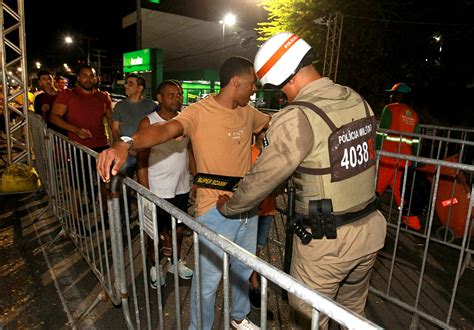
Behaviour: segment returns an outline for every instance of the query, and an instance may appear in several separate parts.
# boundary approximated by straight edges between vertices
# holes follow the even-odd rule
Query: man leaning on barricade
[[[266,146],[255,165],[239,184],[233,196],[223,194],[219,196],[218,209],[226,218],[252,209],[290,175],[296,190],[296,232],[299,238],[294,239],[290,274],[310,287],[338,302],[357,313],[363,315],[368,292],[370,273],[376,259],[377,251],[383,247],[386,233],[386,220],[375,208],[375,158],[374,143],[376,123],[373,113],[366,101],[352,89],[333,83],[329,78],[321,77],[312,64],[314,57],[313,48],[297,35],[290,33],[278,33],[263,44],[256,55],[254,66],[258,78],[263,85],[272,85],[281,89],[287,96],[290,104],[275,115],[266,134]],[[309,329],[311,325],[312,308],[295,296],[289,295],[292,328]],[[328,328],[328,317],[322,316],[319,323],[322,328]]]
[[[197,173],[194,181],[200,186],[197,192],[196,203],[196,221],[219,234],[224,236],[254,254],[256,249],[257,221],[257,208],[233,216],[227,217],[221,215],[216,209],[215,205],[222,188],[232,190],[234,185],[250,169],[251,159],[250,149],[252,133],[257,133],[267,126],[270,118],[247,104],[255,90],[255,74],[252,62],[240,57],[231,57],[222,64],[219,72],[221,89],[217,95],[212,95],[190,106],[177,116],[160,125],[152,125],[140,130],[130,137],[122,137],[122,141],[116,143],[98,156],[97,168],[102,178],[106,181],[110,180],[110,176],[117,174],[121,166],[126,160],[129,149],[148,148],[185,135],[191,140],[196,161]],[[203,329],[211,329],[214,321],[214,308],[217,288],[222,276],[222,267],[224,252],[203,237],[199,237],[200,247],[200,303]],[[230,257],[232,291],[231,326],[236,329],[258,329],[255,325],[246,318],[251,309],[248,296],[249,278],[253,270],[235,258]],[[192,287],[190,330],[199,328],[197,315],[196,286],[197,276],[193,276]],[[208,183],[219,182],[217,186]]]

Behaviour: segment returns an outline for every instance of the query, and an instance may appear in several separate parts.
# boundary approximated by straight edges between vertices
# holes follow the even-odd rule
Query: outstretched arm
[[[132,136],[133,140],[133,144],[131,145],[119,140],[113,144],[112,147],[100,153],[97,162],[97,169],[102,179],[107,183],[110,179],[110,174],[115,175],[118,173],[120,168],[126,160],[128,155],[129,148],[136,149],[149,148],[156,145],[161,144],[169,140],[182,135],[184,130],[183,126],[177,120],[171,120],[161,125],[152,125],[139,130]],[[111,170],[112,163],[113,165]]]

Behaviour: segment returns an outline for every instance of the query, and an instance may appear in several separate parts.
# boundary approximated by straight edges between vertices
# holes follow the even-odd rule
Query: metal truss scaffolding
[[[326,22],[327,26],[327,36],[325,54],[323,71],[323,75],[330,78],[335,82],[336,82],[338,66],[339,59],[339,55],[343,24],[344,15],[339,12],[335,12],[330,14]]]
[[[0,0],[1,9],[0,12],[0,61],[1,67],[0,84],[3,84],[3,94],[2,103],[3,114],[5,118],[5,136],[7,148],[7,159],[8,164],[25,162],[31,165],[31,156],[27,114],[28,108],[28,83],[25,33],[24,4],[24,0]],[[22,97],[22,107],[14,106],[14,100]],[[11,86],[18,86],[13,93],[9,92]]]

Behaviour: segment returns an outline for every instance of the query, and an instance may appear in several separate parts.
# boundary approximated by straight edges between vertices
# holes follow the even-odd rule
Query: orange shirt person
[[[382,112],[379,128],[394,130],[401,132],[415,133],[419,133],[419,117],[415,110],[405,102],[406,96],[411,92],[411,88],[405,83],[397,83],[390,89],[386,91],[391,93],[390,98],[391,103],[385,106]],[[404,171],[405,163],[412,164],[396,158],[381,156],[376,192],[382,195],[389,185],[391,187],[395,201],[400,208],[401,205],[401,189],[400,185]],[[377,141],[377,149],[389,152],[409,155],[413,155],[413,150],[417,148],[418,144],[418,140],[410,136],[398,135],[393,135],[389,134],[383,137],[378,132]],[[412,229],[417,230],[421,230],[421,223],[419,217],[414,215],[403,215],[402,220]]]

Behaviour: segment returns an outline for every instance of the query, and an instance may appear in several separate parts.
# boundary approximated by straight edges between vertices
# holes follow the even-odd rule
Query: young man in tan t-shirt
[[[109,181],[111,173],[115,176],[127,158],[128,149],[147,148],[186,134],[191,139],[198,173],[235,177],[242,177],[250,169],[251,163],[250,149],[252,133],[257,133],[268,125],[269,117],[247,104],[255,90],[255,75],[252,62],[240,57],[231,57],[222,64],[220,71],[221,92],[190,106],[175,118],[162,125],[149,127],[139,131],[131,137],[123,137],[124,142],[117,142],[112,147],[99,155],[97,168],[104,181]],[[216,209],[215,204],[222,190],[199,187],[197,194],[196,220],[212,230],[226,237],[250,252],[255,254],[257,227],[257,209],[229,218],[222,216]],[[214,308],[216,290],[222,276],[222,267],[223,251],[200,236],[201,301],[202,311],[202,328],[211,329],[214,318]],[[248,280],[252,270],[236,259],[231,258],[232,308],[232,327],[236,329],[245,328],[258,328],[245,317],[250,311],[250,305],[247,293],[249,284]],[[191,321],[188,329],[198,329],[196,305],[196,298],[193,294],[191,304]],[[195,293],[196,282],[194,277],[191,292]],[[109,169],[114,160],[115,164],[110,173]]]

